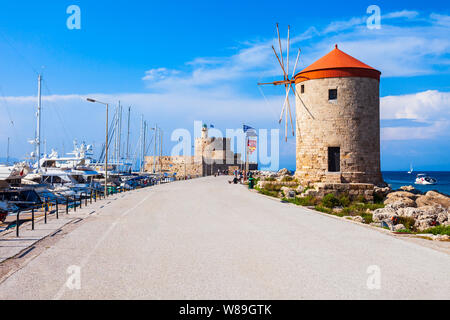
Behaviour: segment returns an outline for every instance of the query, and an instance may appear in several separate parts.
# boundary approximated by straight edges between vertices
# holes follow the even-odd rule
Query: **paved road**
[[[55,242],[0,284],[0,299],[288,299],[450,299],[450,255],[361,226],[282,203],[248,191],[242,186],[229,185],[224,178],[208,178],[165,185],[128,194],[121,200],[113,201],[96,215],[91,217]],[[380,286],[377,290],[377,277],[380,270]],[[77,290],[78,278],[82,287]],[[70,286],[65,285],[70,276]]]

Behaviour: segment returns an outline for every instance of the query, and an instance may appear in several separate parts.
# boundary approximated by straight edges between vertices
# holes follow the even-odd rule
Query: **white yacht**
[[[15,180],[24,178],[29,172],[30,170],[29,166],[25,163],[19,163],[11,166],[7,165],[0,165],[0,180]]]
[[[435,185],[437,184],[437,180],[425,174],[419,174],[417,177],[416,182],[414,182],[418,185]]]

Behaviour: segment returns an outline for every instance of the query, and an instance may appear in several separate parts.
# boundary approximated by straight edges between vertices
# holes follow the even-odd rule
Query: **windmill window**
[[[305,92],[305,85],[301,85],[301,94],[304,94]]]
[[[337,89],[329,89],[329,99],[330,101],[334,101],[337,100],[338,96],[338,92]]]

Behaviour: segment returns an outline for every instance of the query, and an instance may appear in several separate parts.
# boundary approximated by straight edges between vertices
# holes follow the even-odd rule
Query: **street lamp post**
[[[105,197],[109,196],[108,195],[108,159],[109,139],[108,135],[109,127],[109,118],[108,120],[109,114],[109,104],[107,103],[101,102],[94,99],[87,98],[88,103],[89,102],[102,104],[106,106],[106,135],[105,140],[106,138],[105,147]]]

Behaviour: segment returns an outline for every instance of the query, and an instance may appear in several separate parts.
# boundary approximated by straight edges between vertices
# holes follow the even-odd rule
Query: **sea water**
[[[394,190],[398,189],[403,186],[408,186],[412,185],[418,190],[425,192],[434,190],[445,194],[450,195],[450,172],[415,172],[412,174],[405,172],[393,172],[385,171],[383,175],[385,182],[389,184]],[[426,174],[433,178],[437,180],[437,184],[424,186],[425,185],[416,185],[415,182],[418,174]]]

